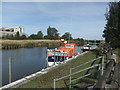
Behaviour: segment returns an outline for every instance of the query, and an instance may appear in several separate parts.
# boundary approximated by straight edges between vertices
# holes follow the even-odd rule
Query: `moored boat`
[[[85,46],[81,47],[81,49],[83,52],[91,50],[91,45],[83,45]]]
[[[83,52],[95,49],[96,48],[98,47],[96,45],[92,45],[86,44],[88,45],[83,45],[85,46],[81,47],[81,49]]]
[[[62,62],[68,59],[69,58],[71,58],[77,55],[78,54],[76,46],[76,44],[72,43],[67,43],[66,41],[62,41],[63,44],[62,47],[61,47],[57,49],[58,48],[54,49],[48,49],[48,62],[49,66],[54,65],[54,64]]]

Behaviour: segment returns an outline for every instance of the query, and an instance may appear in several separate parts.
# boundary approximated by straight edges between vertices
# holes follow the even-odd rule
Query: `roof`
[[[16,28],[23,28],[23,26],[15,26],[11,27],[4,27],[0,28],[0,30],[3,30]]]

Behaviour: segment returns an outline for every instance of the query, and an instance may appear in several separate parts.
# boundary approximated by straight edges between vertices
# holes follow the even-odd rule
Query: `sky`
[[[106,8],[108,8],[108,2],[2,2],[2,27],[9,27],[19,25],[24,26],[24,32],[29,35],[31,34],[35,34],[39,31],[42,31],[45,36],[47,33],[47,28],[50,26],[55,28],[59,31],[60,35],[62,35],[66,32],[70,32],[71,33],[73,38],[80,38],[96,40],[103,39],[102,36],[105,24],[106,24],[105,18]]]

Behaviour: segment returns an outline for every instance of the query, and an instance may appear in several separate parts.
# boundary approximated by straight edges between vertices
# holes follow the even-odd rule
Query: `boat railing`
[[[54,51],[56,52],[52,51],[48,51],[48,55],[55,55],[53,56],[57,55],[64,56],[68,56],[68,54],[64,52],[62,52]]]

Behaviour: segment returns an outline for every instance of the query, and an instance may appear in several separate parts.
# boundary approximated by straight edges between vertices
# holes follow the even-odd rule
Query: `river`
[[[8,84],[9,80],[9,57],[12,57],[12,82],[24,77],[31,74],[41,70],[44,68],[46,68],[46,54],[47,48],[45,47],[38,47],[40,48],[36,47],[38,48],[22,48],[18,49],[6,50],[1,50],[2,52],[2,63],[1,61],[2,65],[2,76],[1,76],[1,72],[0,75],[0,77],[3,77],[2,78],[2,86]],[[80,47],[77,47],[77,48],[79,52],[80,54],[81,52]]]

